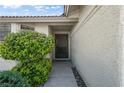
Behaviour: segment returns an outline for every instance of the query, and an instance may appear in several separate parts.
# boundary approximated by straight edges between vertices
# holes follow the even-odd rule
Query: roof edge
[[[20,17],[22,18],[18,17],[19,18],[15,17],[3,17],[1,18],[0,16],[0,22],[78,22],[78,18],[69,18],[67,17],[61,16],[59,17],[34,17],[36,18],[32,17]]]

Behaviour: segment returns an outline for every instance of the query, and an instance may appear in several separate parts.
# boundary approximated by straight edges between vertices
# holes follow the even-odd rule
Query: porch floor
[[[71,62],[67,61],[54,61],[53,64],[53,68],[51,73],[49,77],[49,80],[45,83],[44,87],[77,87],[77,84],[74,76],[71,68]]]

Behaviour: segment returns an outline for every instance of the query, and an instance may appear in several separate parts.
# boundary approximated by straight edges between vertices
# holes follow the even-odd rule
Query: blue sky
[[[0,16],[54,16],[63,14],[64,8],[64,6],[62,5],[0,5]]]

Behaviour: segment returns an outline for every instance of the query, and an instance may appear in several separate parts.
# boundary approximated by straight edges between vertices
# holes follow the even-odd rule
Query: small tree
[[[54,46],[54,38],[52,36],[48,36],[44,34],[40,34],[42,33],[27,30],[23,30],[15,33],[11,33],[6,36],[4,40],[5,41],[1,43],[0,48],[0,53],[3,58],[8,59],[15,60],[19,61],[19,62],[16,67],[11,70],[13,71],[17,71],[21,73],[22,75],[27,77],[28,78],[28,82],[34,86],[38,86],[36,85],[42,84],[48,79],[48,75],[52,66],[50,58],[49,60],[48,58],[46,62],[46,55],[51,52],[51,51]],[[46,68],[48,69],[43,69]],[[40,74],[37,74],[38,73]]]

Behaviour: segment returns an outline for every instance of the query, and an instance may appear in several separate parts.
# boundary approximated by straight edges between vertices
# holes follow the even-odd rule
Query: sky
[[[57,16],[62,15],[64,10],[64,6],[62,5],[0,5],[0,16]]]

